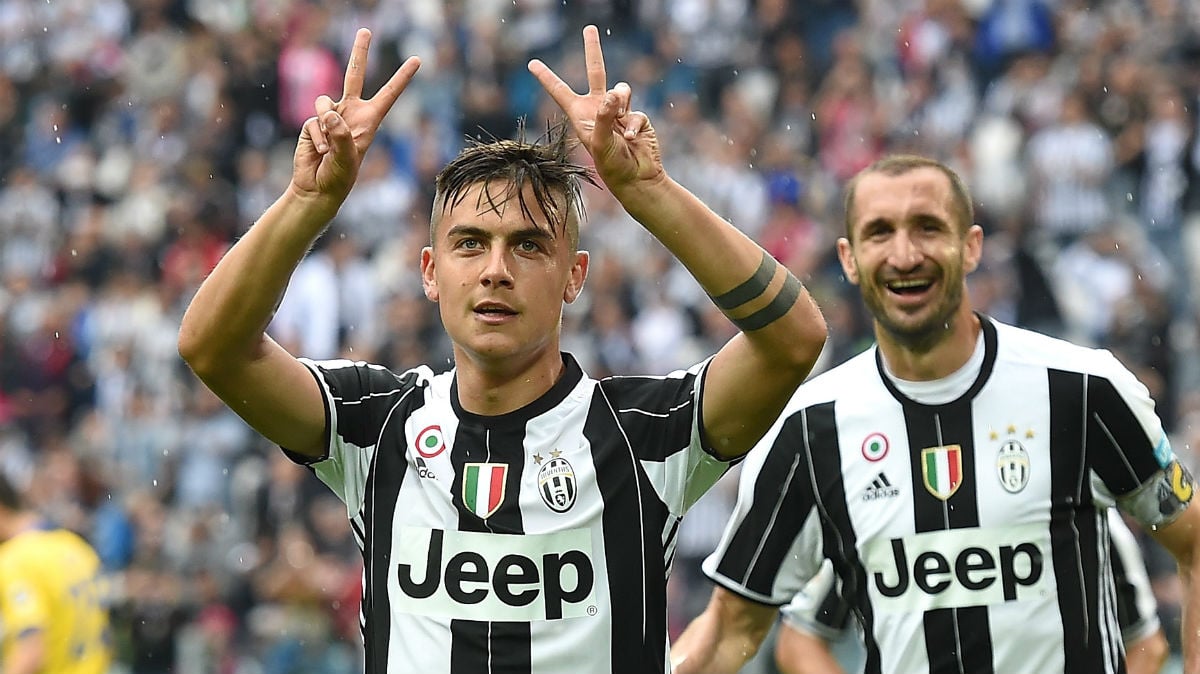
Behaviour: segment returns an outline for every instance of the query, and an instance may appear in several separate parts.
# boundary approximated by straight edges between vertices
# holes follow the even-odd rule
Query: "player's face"
[[[575,301],[582,287],[588,266],[587,252],[573,252],[561,227],[553,231],[529,190],[524,197],[533,217],[527,219],[516,198],[498,204],[499,208],[492,208],[485,196],[481,199],[483,184],[469,188],[459,203],[446,210],[436,228],[433,246],[422,250],[423,283],[426,296],[439,304],[441,319],[453,343],[460,366],[463,356],[489,370],[522,371],[541,358],[558,359],[558,341],[563,303]],[[503,194],[504,186],[493,186],[493,194]]]
[[[954,315],[963,305],[966,275],[978,266],[982,244],[982,232],[979,226],[959,224],[954,210],[950,183],[947,177],[935,168],[919,168],[896,176],[874,173],[864,175],[858,182],[850,224],[852,241],[844,238],[838,241],[839,257],[848,279],[859,286],[862,296],[878,327],[898,342],[915,346],[933,342],[953,324]]]

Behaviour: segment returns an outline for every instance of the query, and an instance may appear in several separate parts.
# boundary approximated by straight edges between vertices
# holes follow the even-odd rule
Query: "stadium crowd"
[[[1200,443],[1200,306],[1193,292],[1200,274],[1200,4],[1178,0],[400,0],[0,0],[0,438],[0,465],[42,513],[91,540],[111,575],[121,670],[137,674],[359,672],[358,600],[361,565],[340,501],[261,439],[197,382],[175,351],[180,316],[198,283],[287,183],[296,136],[319,94],[336,94],[356,27],[374,30],[371,91],[410,53],[425,63],[383,127],[354,190],[329,231],[298,270],[271,326],[272,335],[296,354],[407,364],[450,361],[434,305],[424,299],[415,263],[427,237],[434,174],[473,136],[510,137],[525,117],[530,135],[544,129],[554,107],[524,66],[534,56],[582,82],[582,64],[565,58],[585,22],[601,26],[610,81],[627,80],[664,142],[669,173],[759,242],[807,283],[830,322],[830,338],[818,370],[840,362],[871,341],[870,323],[836,262],[843,181],[884,153],[909,150],[947,161],[967,179],[988,239],[983,267],[969,279],[974,303],[999,319],[1112,350],[1148,384],[1177,452],[1200,470],[1193,447]],[[716,350],[734,329],[678,264],[602,190],[590,190],[581,246],[594,254],[588,292],[565,315],[564,343],[593,375],[671,371]],[[728,477],[685,520],[675,558],[673,620],[680,629],[708,598],[710,585],[697,570],[722,530],[737,483]],[[1167,635],[1178,635],[1178,582],[1169,556],[1146,543]]]

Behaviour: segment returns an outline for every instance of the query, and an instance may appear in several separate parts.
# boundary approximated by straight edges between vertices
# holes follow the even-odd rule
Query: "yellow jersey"
[[[58,674],[102,674],[108,671],[112,654],[104,586],[101,579],[99,558],[90,545],[76,534],[63,529],[26,531],[0,544],[0,672],[11,655],[17,640],[32,631],[42,631],[46,660],[43,671]]]

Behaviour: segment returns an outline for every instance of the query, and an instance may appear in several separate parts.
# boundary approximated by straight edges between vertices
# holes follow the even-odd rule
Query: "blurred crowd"
[[[791,268],[817,296],[832,330],[819,369],[840,362],[873,339],[855,289],[842,279],[834,252],[844,180],[886,152],[911,151],[944,159],[963,174],[977,198],[977,219],[986,232],[984,266],[969,279],[974,303],[997,318],[1115,351],[1149,386],[1178,451],[1190,462],[1200,437],[1200,308],[1192,291],[1200,277],[1200,4],[1186,0],[241,0],[0,0],[0,431],[0,464],[43,513],[92,540],[112,575],[122,671],[137,674],[359,672],[359,557],[337,497],[255,435],[192,377],[174,349],[181,313],[204,275],[287,184],[296,134],[319,94],[337,95],[355,28],[368,25],[375,33],[367,89],[372,92],[408,54],[421,55],[424,66],[389,117],[349,199],[329,231],[299,268],[269,332],[297,355],[372,360],[399,370],[423,362],[449,366],[449,346],[419,283],[418,253],[426,242],[434,175],[469,139],[540,133],[553,108],[524,65],[537,56],[582,88],[581,26],[600,25],[610,83],[627,81],[658,132],[669,172]],[[712,353],[734,330],[694,283],[602,190],[589,188],[581,245],[594,255],[586,292],[565,316],[564,344],[593,375],[670,371]],[[672,615],[681,626],[708,598],[696,564],[715,545],[737,485],[728,478],[696,507],[679,535]],[[1146,545],[1169,636],[1177,633],[1178,587],[1172,564]]]

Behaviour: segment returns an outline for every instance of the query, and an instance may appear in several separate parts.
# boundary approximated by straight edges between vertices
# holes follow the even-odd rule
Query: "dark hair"
[[[446,210],[460,203],[469,189],[478,184],[485,185],[478,206],[485,200],[489,208],[499,211],[501,204],[515,199],[527,219],[535,222],[530,205],[527,201],[525,188],[530,186],[536,206],[551,220],[548,224],[552,233],[564,232],[568,238],[573,251],[577,248],[579,223],[582,218],[582,182],[597,184],[593,171],[587,167],[573,163],[568,159],[573,145],[567,134],[568,125],[564,120],[549,126],[545,134],[533,142],[525,141],[525,123],[521,120],[516,140],[490,138],[486,141],[468,138],[468,146],[438,174],[430,224],[430,242],[434,242],[436,228]],[[503,191],[493,191],[492,182],[504,183]]]
[[[0,471],[0,506],[11,511],[17,511],[21,510],[23,506],[21,497],[15,487],[2,471]]]
[[[923,168],[933,168],[944,174],[950,183],[953,202],[953,211],[958,217],[959,232],[964,234],[974,222],[974,211],[972,201],[964,182],[955,171],[943,163],[933,159],[916,155],[901,154],[887,156],[876,161],[855,175],[847,185],[844,200],[844,215],[846,238],[853,241],[852,218],[857,185],[863,176],[873,173],[878,173],[893,177],[902,175]]]

